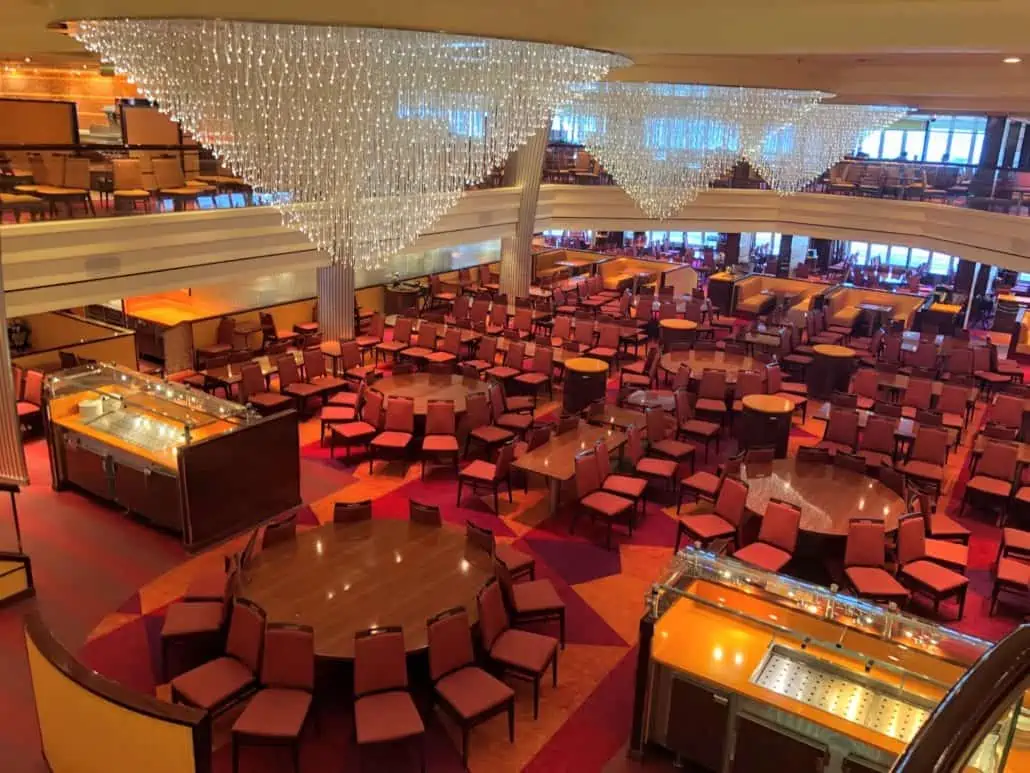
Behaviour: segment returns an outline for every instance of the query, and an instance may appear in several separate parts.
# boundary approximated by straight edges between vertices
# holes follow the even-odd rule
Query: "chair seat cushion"
[[[643,479],[630,476],[614,474],[606,477],[602,483],[603,490],[617,495],[636,499],[642,496],[647,486],[647,481]]]
[[[679,430],[686,434],[705,437],[713,437],[717,435],[721,432],[721,427],[716,423],[695,419],[690,419],[680,424]]]
[[[587,355],[592,357],[596,357],[602,359],[613,359],[617,354],[617,350],[609,347],[602,347],[598,346],[588,350]]]
[[[521,374],[515,378],[516,382],[532,386],[537,386],[549,382],[549,376],[541,373],[530,372]]]
[[[700,412],[717,413],[723,413],[727,411],[727,407],[725,402],[720,400],[705,398],[698,398],[695,404],[695,409]]]
[[[172,689],[192,705],[207,709],[217,706],[235,694],[243,690],[256,681],[253,673],[240,662],[230,657],[220,657],[191,670],[173,679],[171,683]]]
[[[124,197],[129,198],[149,198],[150,192],[144,189],[122,189],[113,191],[114,198]]]
[[[345,370],[345,376],[357,380],[364,380],[368,378],[369,374],[374,373],[377,369],[373,366],[356,366]]]
[[[232,346],[229,344],[213,344],[200,347],[196,350],[199,357],[206,357],[217,356],[223,354],[227,354],[232,351]]]
[[[475,429],[470,432],[470,436],[482,442],[490,444],[501,443],[505,442],[513,437],[513,432],[494,425],[486,425]]]
[[[38,414],[40,411],[40,407],[32,403],[25,401],[18,401],[17,406],[17,416],[22,417]]]
[[[967,482],[967,489],[971,489],[974,491],[1000,497],[1007,497],[1011,491],[1012,482],[986,476],[976,475]]]
[[[330,431],[347,439],[352,439],[369,435],[373,435],[378,431],[372,425],[362,421],[357,421],[331,426]]]
[[[798,347],[795,353],[789,354],[782,358],[784,362],[792,365],[796,365],[802,367],[806,367],[812,364],[814,358],[809,354],[804,353],[804,349],[811,349],[811,347]]]
[[[802,383],[782,381],[780,387],[780,391],[793,395],[803,396],[808,394],[808,386]]]
[[[609,518],[614,518],[632,509],[634,505],[632,501],[605,491],[594,491],[580,500],[581,505],[594,512]]]
[[[333,391],[337,391],[344,388],[349,384],[344,380],[331,375],[315,376],[310,382],[316,387],[323,392]]]
[[[463,362],[461,366],[471,366],[481,372],[490,368],[493,367],[493,363],[488,362],[484,360],[474,359],[476,360],[468,360]]]
[[[733,553],[733,558],[748,564],[774,572],[779,572],[791,559],[791,554],[783,550],[768,544],[760,542],[755,542]]]
[[[535,566],[535,559],[531,556],[518,550],[508,543],[496,543],[494,550],[495,557],[503,563],[511,573],[518,574],[532,566]]]
[[[512,396],[505,399],[506,406],[509,413],[519,413],[525,411],[531,411],[535,406],[535,402],[532,396]]]
[[[624,375],[631,374],[642,375],[644,371],[645,361],[643,360],[638,360],[626,364],[622,366],[622,371]]]
[[[190,582],[183,597],[187,600],[223,601],[227,576],[223,571],[209,571],[201,574]]]
[[[928,536],[938,539],[958,539],[965,541],[969,539],[970,531],[952,518],[942,514],[931,514],[927,521],[927,530]]]
[[[850,583],[860,595],[878,599],[907,598],[910,593],[889,573],[880,567],[865,567],[854,566],[845,568],[845,573]]]
[[[703,541],[724,537],[732,536],[736,532],[736,527],[728,521],[713,513],[687,516],[679,520],[689,534]]]
[[[260,392],[248,396],[248,402],[258,407],[269,408],[285,407],[291,405],[293,401],[287,396],[270,392]],[[350,410],[352,414],[351,419],[353,419],[353,409]]]
[[[707,471],[700,471],[682,479],[681,485],[685,486],[709,495],[714,495],[718,489],[720,484],[720,480],[719,476]]]
[[[636,374],[631,372],[627,373],[624,369],[621,379],[623,385],[645,387],[651,384],[651,379],[649,375],[645,374]]]
[[[1025,503],[1030,503],[1030,486],[1024,486],[1019,488],[1018,488],[1015,494],[1015,499]]]
[[[677,461],[682,460],[693,455],[695,451],[694,445],[683,442],[670,439],[665,439],[651,445],[651,450],[664,456],[668,456]]]
[[[637,463],[635,469],[638,473],[648,476],[669,478],[675,475],[677,467],[677,463],[671,460],[654,458],[655,457],[643,457]]]
[[[428,435],[424,437],[422,447],[423,451],[432,452],[457,452],[459,448],[457,438],[450,435]]]
[[[997,570],[997,577],[998,581],[1012,585],[1030,589],[1030,565],[1014,558],[1007,557],[1003,557],[998,561]]]
[[[419,359],[424,358],[432,354],[434,350],[427,348],[418,346],[414,346],[401,350],[400,354],[404,356]]]
[[[456,294],[452,292],[441,292],[433,294],[433,298],[438,300],[445,301],[454,301],[456,298]]]
[[[276,688],[268,688],[258,692],[248,704],[233,726],[233,732],[253,736],[273,738],[298,738],[301,734],[302,729],[312,703],[312,694],[303,690]]]
[[[487,374],[492,377],[500,380],[504,380],[518,376],[522,372],[514,368],[502,365],[493,367],[487,370]]]
[[[512,700],[515,692],[507,685],[476,666],[467,666],[445,676],[436,683],[435,687],[437,694],[464,719],[474,718]]]
[[[960,543],[928,538],[925,542],[926,558],[963,572],[968,565],[968,546]]]
[[[1013,528],[1004,528],[1002,531],[1002,544],[1008,549],[1023,553],[1030,553],[1030,531],[1026,531]]]
[[[175,603],[168,605],[161,631],[161,635],[170,637],[204,633],[214,633],[220,629],[223,621],[224,605],[222,601],[192,601]],[[218,597],[224,594],[225,579],[224,574],[221,579],[221,587],[218,593]]]
[[[492,646],[489,655],[495,660],[503,664],[513,666],[518,669],[538,674],[543,672],[556,654],[558,642],[555,638],[527,631],[509,628],[500,634]]]
[[[857,396],[857,407],[862,410],[872,410],[875,404],[875,400],[873,398],[861,396]]]
[[[297,397],[305,398],[317,395],[323,391],[320,387],[314,384],[303,382],[297,382],[288,385],[280,390],[282,393]]]
[[[424,726],[409,693],[401,691],[391,691],[364,696],[355,701],[354,709],[357,744],[379,743],[404,739],[424,733]]]
[[[860,450],[856,454],[862,456],[866,461],[867,466],[872,467],[879,467],[885,464],[890,464],[892,460],[891,454],[870,450]]]
[[[512,586],[513,607],[517,613],[529,613],[560,609],[564,609],[565,606],[554,587],[548,580],[535,580],[528,582],[521,582]]]
[[[353,407],[357,405],[358,399],[358,394],[355,392],[339,392],[329,397],[328,402],[330,405],[339,406],[344,406]]]
[[[897,468],[904,474],[939,482],[943,480],[943,466],[921,461],[915,460],[902,464]]]
[[[514,413],[507,413],[500,416],[497,420],[498,426],[507,429],[511,429],[518,432],[523,432],[528,429],[532,425],[534,420],[532,414]]]
[[[371,442],[371,446],[378,447],[396,449],[401,449],[407,447],[411,442],[413,435],[409,433],[392,431],[385,431],[376,436]]]
[[[386,352],[396,352],[408,348],[408,343],[392,340],[382,342],[376,345],[376,349]]]
[[[974,372],[975,377],[988,383],[996,384],[1007,383],[1011,380],[1011,375],[979,370]]]
[[[425,361],[432,363],[447,363],[456,361],[457,356],[449,352],[439,351],[435,351],[425,356]]]
[[[381,343],[381,338],[374,336],[359,336],[354,340],[358,344],[359,348],[367,348],[377,346]]]
[[[353,421],[356,417],[354,408],[341,405],[334,405],[330,404],[322,408],[320,414],[320,420],[325,423],[344,422]]]
[[[968,584],[968,578],[939,564],[929,560],[917,560],[904,565],[900,570],[901,576],[908,578],[938,593],[947,593],[958,589]]]
[[[497,467],[493,464],[482,460],[475,460],[469,464],[460,471],[460,476],[488,482],[494,481]]]

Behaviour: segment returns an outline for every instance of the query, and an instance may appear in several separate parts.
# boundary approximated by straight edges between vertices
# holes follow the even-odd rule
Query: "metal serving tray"
[[[125,409],[120,409],[105,413],[90,421],[89,425],[93,428],[151,452],[162,453],[185,442],[185,437],[181,429],[149,415]]]
[[[776,693],[824,711],[882,734],[908,743],[929,715],[933,705],[921,698],[907,693],[901,699],[894,688],[806,654],[774,644],[751,678],[752,683]]]

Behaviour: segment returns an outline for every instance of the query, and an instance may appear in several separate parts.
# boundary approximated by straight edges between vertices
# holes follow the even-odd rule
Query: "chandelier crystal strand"
[[[909,108],[892,106],[818,104],[801,114],[792,122],[770,131],[761,142],[754,143],[746,152],[747,159],[773,189],[784,195],[800,191],[846,155],[853,152],[864,135],[868,132],[886,128],[907,114]]]
[[[667,220],[738,161],[748,147],[759,144],[764,138],[812,107],[826,94],[816,91],[796,91],[665,84],[618,82],[581,85],[575,89],[580,98],[565,109],[564,116],[574,124],[574,130],[590,153],[594,155],[648,216]]]
[[[272,194],[285,223],[301,230],[334,261],[359,262],[370,270],[412,243],[458,201],[467,185],[477,183],[546,122],[548,115],[573,97],[569,85],[600,81],[611,67],[629,64],[623,57],[564,46],[410,31],[208,20],[101,20],[80,22],[74,35],[88,48],[138,84],[140,90],[218,156],[257,191]]]

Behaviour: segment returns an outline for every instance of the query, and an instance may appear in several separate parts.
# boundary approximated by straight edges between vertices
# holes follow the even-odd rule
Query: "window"
[[[945,276],[952,273],[954,264],[952,257],[946,254],[938,252],[933,252],[928,269],[928,273],[940,276]]]
[[[950,161],[954,163],[968,164],[970,160],[973,133],[966,131],[957,131],[952,134],[950,149]]]
[[[883,133],[883,141],[880,154],[880,158],[887,159],[894,159],[901,155],[904,139],[904,132],[899,130],[888,130]]]
[[[891,246],[889,250],[889,265],[893,266],[904,267],[908,266],[909,248],[901,246]]]
[[[704,232],[687,232],[686,236],[688,245],[694,247],[704,247]]]
[[[984,138],[984,133],[978,133],[974,135],[973,147],[969,161],[970,164],[979,164],[981,157]]]
[[[925,268],[930,259],[930,251],[925,249],[917,248],[912,248],[910,253],[909,262],[909,268],[916,269]]]
[[[866,265],[869,248],[869,243],[852,241],[848,243],[847,252],[852,257],[855,264],[860,265]]]
[[[925,161],[937,163],[942,161],[944,154],[948,152],[949,131],[931,130],[928,135],[925,157]]]
[[[685,236],[684,232],[670,231],[669,234],[669,243],[675,245],[683,245]]]
[[[880,158],[880,148],[882,132],[870,132],[863,139],[858,150],[872,158]]]
[[[904,150],[909,160],[913,160],[918,161],[922,159],[926,136],[926,131],[918,130],[920,131],[905,131]]]
[[[869,252],[869,263],[886,263],[887,261],[888,245],[880,244],[871,244]]]

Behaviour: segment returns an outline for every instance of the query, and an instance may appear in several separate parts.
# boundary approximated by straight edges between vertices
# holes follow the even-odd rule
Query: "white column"
[[[320,332],[324,340],[330,341],[340,339],[349,340],[354,338],[355,293],[354,284],[354,271],[352,265],[340,263],[317,269],[317,277]]]
[[[28,473],[22,444],[20,424],[17,414],[16,404],[17,399],[12,371],[11,358],[7,334],[2,334],[0,338],[0,478],[21,484],[28,483]],[[2,288],[2,272],[0,272],[0,318],[7,320],[4,295]],[[1,507],[9,507],[5,502]]]
[[[514,237],[501,239],[500,290],[511,299],[527,296],[532,279],[532,266],[531,247],[535,224],[535,217],[545,155],[550,129],[550,120],[508,159],[505,170],[505,184],[521,187],[518,216]]]

